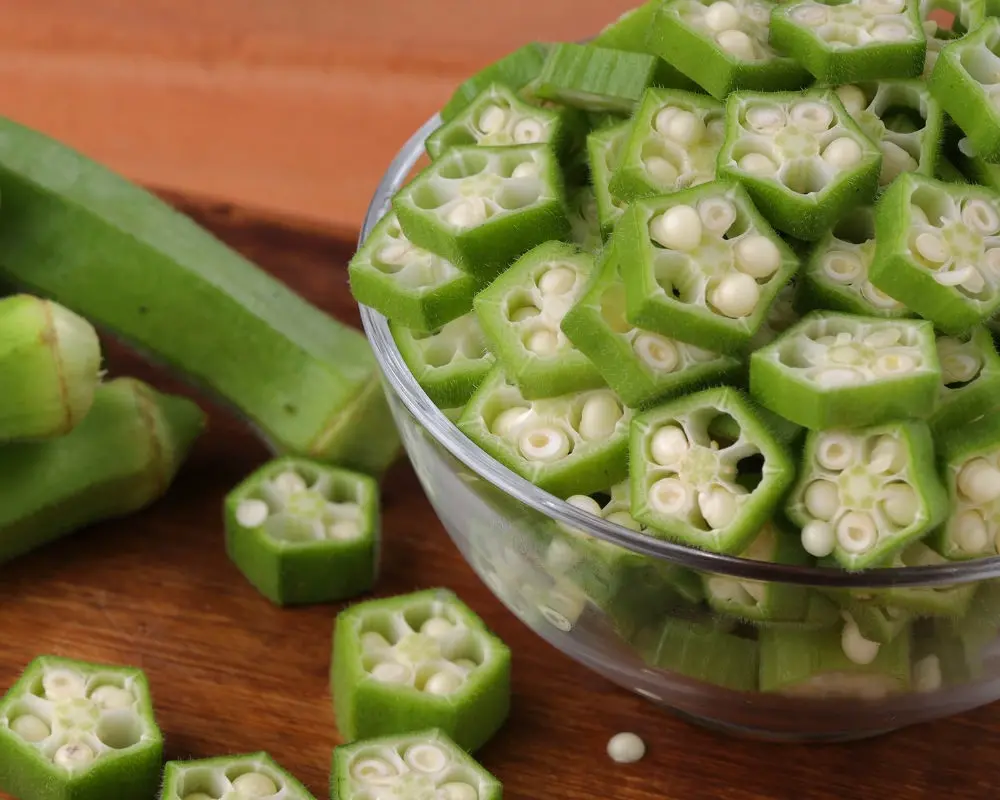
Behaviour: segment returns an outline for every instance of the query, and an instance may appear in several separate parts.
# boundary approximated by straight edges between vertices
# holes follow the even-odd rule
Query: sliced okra
[[[891,588],[874,592],[875,597],[888,606],[919,617],[944,617],[958,619],[965,615],[970,606],[976,591],[976,584],[972,582],[961,584],[928,588]],[[949,561],[923,542],[917,541],[896,555],[888,564],[889,567],[902,568],[947,565]]]
[[[535,88],[536,93],[539,97],[589,111],[609,111],[624,114],[631,114],[647,88],[653,84],[658,68],[658,58],[654,55],[572,43],[557,43],[550,51]]]
[[[621,161],[631,129],[631,120],[626,120],[621,122],[592,131],[587,138],[588,163],[597,207],[597,211],[602,237],[607,240],[613,229],[628,205],[614,196],[609,188],[614,173]]]
[[[743,552],[762,529],[794,478],[794,467],[783,446],[776,441],[756,415],[750,402],[735,388],[716,388],[695,393],[638,415],[632,422],[630,442],[630,469],[632,513],[637,520],[665,536],[715,552],[734,554]],[[708,433],[715,418],[731,416],[739,427],[738,439],[718,441]],[[750,490],[739,481],[740,473],[750,470],[762,476],[756,486]]]
[[[603,247],[603,238],[596,194],[594,187],[588,184],[570,191],[567,199],[570,228],[570,240],[586,251],[592,253],[596,253]]]
[[[1000,309],[1000,194],[984,188],[957,184],[947,184],[927,177],[910,174],[901,176],[885,193],[876,210],[876,249],[870,271],[871,280],[878,287],[936,325],[939,330],[952,335],[968,333]]]
[[[876,193],[883,158],[880,150],[849,115],[835,92],[828,89],[815,89],[797,93],[733,93],[726,100],[726,138],[719,156],[718,175],[742,182],[762,215],[780,231],[804,241],[816,241],[852,208],[872,202]]]
[[[159,800],[251,800],[257,798],[269,800],[314,800],[313,795],[294,777],[264,751],[216,758],[182,761],[170,761],[165,766],[163,787]]]
[[[761,348],[772,342],[783,333],[802,319],[797,307],[799,303],[799,296],[802,292],[799,288],[800,282],[798,272],[792,279],[781,288],[770,306],[762,324],[752,338],[744,353],[748,353]],[[802,252],[791,243],[786,241],[799,258],[801,264],[808,256],[807,248],[801,248]]]
[[[626,318],[635,326],[711,350],[730,353],[743,351],[762,324],[778,292],[792,277],[799,264],[797,257],[758,212],[743,188],[736,183],[714,182],[666,196],[634,201],[617,226],[614,237],[615,258],[619,260],[626,289]]]
[[[858,81],[917,77],[923,73],[927,45],[917,0],[847,0],[843,2],[822,2],[818,0],[799,0],[779,4],[771,15],[771,42],[777,50],[801,63],[821,83],[834,86]]]
[[[482,282],[488,282],[529,249],[545,241],[564,238],[569,232],[562,177],[554,151],[549,145],[520,145],[508,147],[487,148],[464,146],[451,148],[393,197],[392,205],[404,234],[415,244],[444,257]]]
[[[808,433],[797,483],[789,497],[786,509],[789,518],[800,528],[803,548],[819,559],[831,555],[841,567],[854,572],[886,563],[943,522],[948,510],[947,494],[936,473],[933,441],[926,423],[908,420],[854,431],[843,429]]]
[[[933,413],[942,377],[931,323],[921,320],[894,320],[818,311],[809,313],[770,344],[750,355],[750,390],[755,399],[770,410],[813,431],[842,427],[853,428],[875,425],[897,419],[929,417]]]
[[[986,19],[987,12],[985,0],[919,0],[919,11],[927,43],[927,47],[923,75],[925,79],[930,77],[942,48],[961,38],[971,31],[978,29]],[[935,12],[943,12],[952,19],[950,27],[942,27],[939,22],[931,18]]]
[[[510,704],[510,651],[463,602],[447,590],[435,589],[407,595],[358,603],[341,612],[336,620],[331,676],[333,698],[338,730],[346,741],[399,734],[431,727],[440,728],[465,751],[476,751],[494,735],[506,719]]]
[[[485,379],[467,405],[458,426],[473,442],[504,465],[543,490],[562,497],[597,492],[624,479],[628,469],[628,428],[633,412],[608,388],[583,391],[553,398],[528,400],[498,366]]]
[[[909,627],[913,617],[911,613],[885,603],[883,597],[874,593],[867,593],[846,591],[838,598],[843,610],[854,622],[863,638],[881,644],[887,644]]]
[[[445,122],[450,121],[475,100],[489,85],[500,84],[516,92],[526,86],[538,77],[545,62],[550,46],[544,43],[532,42],[521,47],[485,68],[462,83],[456,90],[449,101],[440,112],[441,119]]]
[[[435,405],[444,408],[463,406],[472,396],[478,386],[494,366],[495,358],[488,348],[487,342],[475,313],[470,312],[451,321],[432,333],[410,329],[397,325],[390,325],[391,333],[404,361],[417,382]]]
[[[787,447],[791,447],[804,431],[802,427],[780,416],[754,402],[753,407],[756,416],[779,442]],[[718,442],[727,441],[735,441],[739,438],[740,432],[739,426],[734,418],[727,416],[715,417],[710,424],[708,432],[711,438]]]
[[[21,800],[102,800],[111,796],[123,800],[147,800],[157,792],[162,762],[163,737],[156,723],[146,674],[135,668],[96,664],[45,655],[34,660],[0,703],[0,789]]]
[[[939,435],[952,431],[1000,407],[1000,359],[989,330],[984,327],[978,327],[969,336],[955,337],[938,334],[936,345],[942,373],[942,381],[935,410],[929,420],[932,430]]]
[[[584,353],[576,349],[560,328],[563,317],[585,290],[594,267],[594,258],[573,245],[560,242],[546,242],[528,252],[475,297],[474,307],[481,329],[491,345],[491,350],[508,378],[514,381],[526,399],[553,397],[603,386],[604,382],[596,367]]]

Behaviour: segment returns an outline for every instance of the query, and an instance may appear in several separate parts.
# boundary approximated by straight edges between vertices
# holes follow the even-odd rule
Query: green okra
[[[603,248],[603,240],[596,196],[593,186],[588,184],[570,191],[567,198],[568,214],[571,230],[569,240],[576,244],[585,251],[596,254]]]
[[[937,336],[936,345],[942,373],[942,380],[935,409],[929,421],[932,431],[937,435],[943,435],[1000,408],[1000,359],[988,328],[978,327],[968,336],[952,337],[941,334]]]
[[[797,274],[781,288],[769,307],[767,315],[746,349],[744,356],[771,343],[779,336],[802,319],[797,306],[801,292],[799,288],[800,282]],[[787,242],[801,261],[809,254],[803,252],[800,256],[799,249]]]
[[[651,632],[659,633],[664,619],[679,618],[691,623],[698,622],[722,631],[732,630],[735,621],[713,615],[703,604],[704,594],[701,578],[694,572],[674,566],[650,565],[650,569],[631,571],[627,581],[623,581],[618,591],[603,603],[598,604],[608,622],[623,641],[640,649],[640,655],[648,657],[656,653],[643,652],[643,644],[648,646]]]
[[[137,668],[97,664],[43,655],[32,662],[0,703],[0,790],[23,800],[106,800],[109,796],[126,800],[148,800],[158,789],[164,740],[155,719],[148,683],[145,674]]]
[[[875,597],[889,606],[920,617],[945,617],[956,619],[963,617],[969,608],[976,590],[976,583],[968,583],[930,588],[891,588],[874,592]],[[921,541],[912,544],[898,554],[889,562],[889,566],[899,568],[947,565],[949,561]]]
[[[856,625],[862,637],[876,643],[887,644],[900,634],[908,629],[913,617],[911,613],[902,609],[886,604],[884,597],[871,593],[843,591],[833,593],[844,612]]]
[[[440,115],[443,121],[447,122],[454,118],[471,103],[490,85],[500,84],[516,92],[522,89],[538,77],[545,62],[550,46],[540,42],[532,42],[523,46],[488,66],[462,83],[455,91],[447,104],[442,108]]]
[[[510,708],[510,651],[456,595],[441,588],[401,596],[358,603],[337,616],[331,672],[331,684],[338,729],[345,741],[400,734],[431,727],[440,728],[464,750],[473,751],[485,744],[503,724]]]
[[[364,740],[335,748],[331,774],[331,800],[367,800],[372,797],[435,798],[442,800],[502,800],[502,784],[459,747],[441,730],[432,729]]]
[[[500,367],[496,367],[483,381],[466,407],[458,426],[474,443],[502,464],[544,491],[564,497],[601,491],[625,478],[628,468],[628,427],[633,412],[608,388],[583,391],[552,398],[527,400]]]
[[[653,55],[572,43],[558,43],[551,48],[534,90],[539,97],[589,111],[609,111],[624,114],[631,114],[646,89],[653,84],[658,68],[658,58]]]
[[[842,618],[840,607],[831,599],[819,591],[808,589],[804,596],[804,606],[796,619],[778,619],[770,618],[752,622],[755,627],[780,631],[784,630],[795,631],[814,631],[832,628],[840,624]]]
[[[97,333],[87,321],[56,303],[26,295],[15,295],[0,300],[0,441],[46,439],[67,434],[89,413],[100,378],[101,350]]]
[[[498,363],[527,400],[551,397],[602,387],[604,382],[596,367],[585,354],[578,350],[560,329],[563,317],[585,290],[594,268],[594,257],[571,244],[549,241],[530,250],[475,297],[474,310]]]
[[[118,379],[97,387],[90,412],[70,433],[58,438],[35,442],[19,442],[0,447],[0,473],[6,476],[0,495],[0,562],[9,560],[98,521],[129,515],[153,503],[165,494],[193,444],[205,427],[206,416],[195,404],[184,398],[161,394],[135,379]]]
[[[761,421],[777,441],[790,449],[801,436],[805,430],[800,426],[772,412],[766,408],[750,400],[756,417]],[[740,433],[739,425],[734,418],[727,416],[722,416],[714,418],[709,426],[708,432],[711,438],[719,443],[728,442],[734,442],[739,439]]]
[[[877,190],[883,157],[879,148],[849,115],[835,92],[829,89],[813,89],[797,93],[767,93],[735,92],[726,99],[726,138],[719,155],[718,175],[744,184],[760,213],[779,231],[804,241],[816,241],[853,208],[873,201]]]
[[[368,476],[295,457],[287,457],[267,463],[244,480],[225,498],[226,552],[250,583],[276,605],[291,605],[329,602],[351,598],[371,589],[377,576],[379,553],[379,491],[377,482]]]
[[[158,800],[241,800],[255,798],[271,800],[316,800],[307,788],[265,752],[259,752],[212,758],[183,761],[169,761],[165,766],[163,786]]]
[[[920,0],[919,11],[927,43],[927,49],[923,73],[925,79],[930,77],[940,52],[944,47],[981,26],[987,17],[987,3],[982,0]],[[952,18],[951,27],[945,28],[930,18],[932,13],[942,11]]]
[[[750,355],[750,392],[756,400],[771,411],[814,432],[834,428],[859,428],[898,419],[930,417],[935,407],[942,379],[932,324],[923,320],[887,319],[818,311],[809,313],[770,344]]]
[[[620,163],[631,129],[631,120],[626,120],[621,122],[592,131],[587,137],[588,162],[597,209],[597,215],[603,239],[607,239],[626,208],[627,204],[614,196],[610,189],[610,184],[615,171]]]

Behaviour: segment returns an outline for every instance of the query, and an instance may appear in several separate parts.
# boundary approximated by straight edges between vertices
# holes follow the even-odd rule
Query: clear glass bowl
[[[940,566],[874,570],[853,574],[827,569],[778,565],[713,554],[643,535],[597,518],[537,489],[474,446],[425,395],[402,361],[384,317],[363,306],[362,321],[381,367],[390,404],[407,453],[431,502],[458,549],[499,600],[547,642],[608,679],[694,721],[739,735],[776,740],[844,740],[867,737],[1000,700],[1000,581],[1000,557]],[[707,576],[754,581],[746,586],[798,587],[824,599],[833,590],[871,591],[910,587],[928,592],[976,590],[962,621],[923,617],[911,627],[910,664],[920,663],[907,687],[898,681],[890,692],[881,678],[831,682],[793,694],[760,691],[757,683],[760,630],[693,604],[673,589],[701,585]],[[413,135],[391,164],[374,195],[360,236],[363,242],[421,156],[425,137],[441,123],[437,114]],[[783,673],[768,651],[764,658],[772,679]]]

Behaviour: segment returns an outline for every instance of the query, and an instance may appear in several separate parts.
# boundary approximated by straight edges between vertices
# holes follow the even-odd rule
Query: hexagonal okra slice
[[[726,101],[727,135],[719,156],[718,175],[742,182],[762,215],[776,228],[803,241],[816,241],[852,208],[872,202],[876,193],[882,161],[881,152],[850,116],[835,93],[827,89],[815,89],[803,92],[766,94],[745,92],[732,93]]]
[[[314,800],[313,795],[295,778],[264,752],[205,759],[168,762],[165,767],[163,788],[159,800],[273,800]]]
[[[936,473],[933,441],[926,423],[910,420],[858,430],[831,430],[808,433],[797,484],[790,495],[786,509],[789,518],[801,529],[802,546],[811,554],[820,558],[831,555],[841,567],[853,571],[883,565],[939,525],[948,513],[947,495]]]
[[[735,183],[715,182],[667,196],[643,199],[632,204],[616,228],[613,244],[626,286],[627,320],[638,327],[720,352],[736,352],[745,348],[765,319],[770,304],[798,267],[799,260],[757,211],[742,187]]]
[[[665,194],[714,180],[718,155],[725,135],[724,108],[719,102],[702,95],[676,90],[648,89],[635,115],[619,163],[612,176],[610,187],[613,196],[621,200],[629,201],[642,197]]]
[[[226,497],[225,509],[227,554],[251,584],[276,605],[290,605],[329,602],[353,597],[371,589],[377,576],[379,548],[379,491],[377,482],[370,477],[298,457],[286,457],[269,462],[250,475]]]
[[[338,730],[347,741],[409,732],[429,727],[440,728],[465,750],[474,751],[486,743],[504,723],[510,706],[510,650],[486,628],[483,622],[449,590],[433,589],[402,596],[368,601],[349,607],[337,616],[330,678]]]
[[[848,0],[844,2],[820,2],[816,0],[799,0],[780,4],[774,9],[771,19],[771,42],[777,50],[797,60],[821,83],[836,85],[865,80],[918,77],[923,71],[927,46],[917,0]]]
[[[631,114],[646,89],[652,84],[658,68],[658,60],[654,55],[572,43],[559,43],[554,45],[539,76],[535,91],[539,97],[590,111],[612,111],[623,114]]]
[[[569,240],[576,244],[587,252],[596,253],[604,246],[595,188],[588,184],[570,191],[567,198],[569,219],[571,230]]]
[[[929,77],[943,48],[971,31],[978,29],[986,19],[986,3],[982,0],[920,0],[919,9],[927,44],[923,75],[925,79]],[[934,12],[944,11],[952,20],[950,27],[944,27],[936,20],[931,18]]]
[[[942,374],[942,381],[936,406],[928,422],[936,435],[943,435],[1000,407],[1000,359],[989,330],[984,327],[978,327],[969,336],[955,337],[938,334],[936,343]]]
[[[44,655],[34,660],[0,703],[0,790],[23,800],[101,800],[111,796],[125,800],[148,800],[157,790],[162,760],[163,738],[155,720],[148,683],[143,672],[135,668],[96,664]]]
[[[992,316],[1000,307],[1000,193],[971,185],[947,184],[927,177],[909,174],[901,176],[888,189],[876,209],[876,250],[870,272],[872,283],[936,325],[943,332],[955,335],[966,333]]]
[[[631,119],[625,121],[597,129],[587,135],[588,164],[597,207],[597,211],[602,237],[606,239],[628,205],[614,196],[610,189],[612,177],[620,162],[632,125]]]
[[[474,308],[481,328],[492,346],[491,350],[509,378],[515,382],[526,399],[551,397],[603,386],[604,382],[595,366],[586,355],[576,349],[559,328],[564,315],[584,291],[594,268],[594,258],[573,245],[560,242],[547,242],[529,251],[475,297]]]
[[[743,552],[765,524],[794,478],[794,467],[783,446],[776,441],[756,415],[749,401],[737,390],[730,388],[708,389],[647,411],[633,419],[630,441],[630,473],[633,517],[664,536],[715,552],[733,554]],[[729,416],[734,420],[740,433],[736,440],[718,440],[709,433],[715,420]],[[749,470],[761,476],[755,487],[747,488],[739,478]]]
[[[404,234],[415,244],[442,256],[483,282],[491,280],[524,252],[545,241],[564,238],[569,232],[562,177],[554,150],[549,144],[490,148],[459,146],[451,148],[393,197],[392,205]]]
[[[773,412],[811,430],[875,425],[897,419],[926,418],[933,413],[942,377],[931,323],[921,320],[891,320],[820,311],[810,313],[767,346],[752,353],[750,364],[750,391],[755,399]]]
[[[449,101],[440,112],[441,119],[445,122],[452,120],[481,94],[489,85],[500,84],[516,92],[525,87],[539,76],[551,45],[538,42],[531,42],[517,49],[481,70],[463,82],[455,91]]]

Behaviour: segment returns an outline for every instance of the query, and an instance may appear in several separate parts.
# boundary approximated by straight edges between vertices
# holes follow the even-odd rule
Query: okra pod
[[[550,46],[540,42],[532,42],[521,47],[485,68],[465,81],[458,87],[440,113],[442,120],[446,123],[455,117],[489,86],[498,83],[516,92],[522,89],[538,77],[545,62]]]
[[[186,761],[170,761],[165,765],[164,780],[160,800],[214,800],[219,797],[228,800],[249,800],[256,798],[271,800],[316,800],[306,787],[264,752]]]
[[[942,375],[942,380],[935,409],[929,421],[932,431],[937,435],[943,435],[998,409],[1000,405],[1000,359],[989,331],[984,327],[978,327],[970,335],[962,337],[951,337],[941,334],[937,336],[936,344]]]
[[[658,69],[658,59],[653,55],[572,43],[558,43],[551,48],[534,90],[539,97],[589,111],[609,111],[624,114],[631,114],[646,89],[652,86]]]
[[[628,120],[592,131],[587,138],[588,163],[596,202],[598,219],[603,239],[607,239],[618,220],[624,212],[627,204],[614,196],[610,189],[610,184],[615,171],[620,163],[631,128],[631,120]]]

